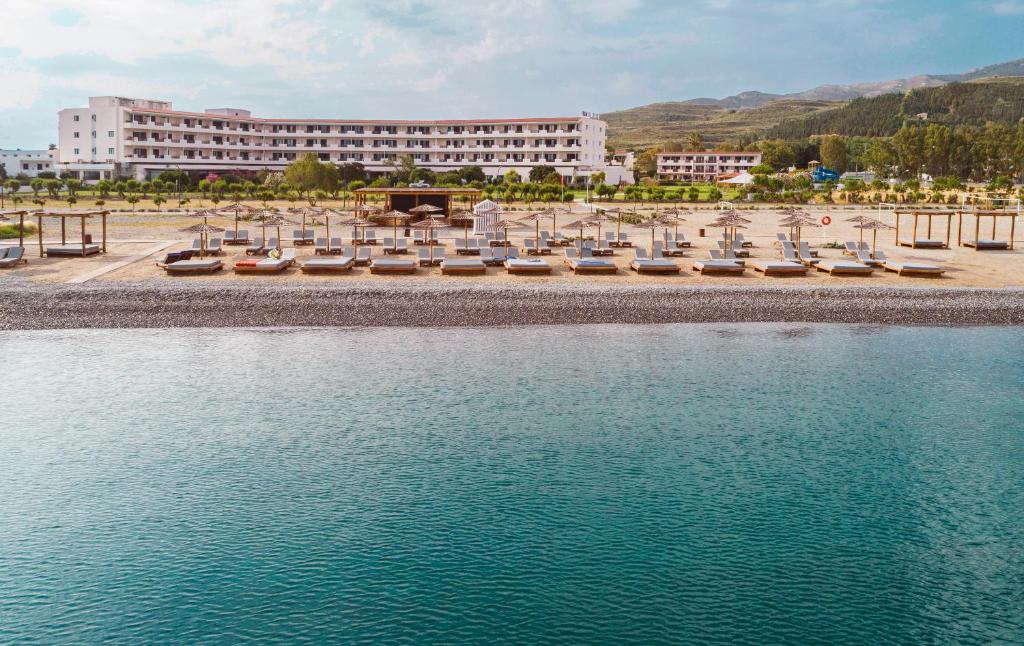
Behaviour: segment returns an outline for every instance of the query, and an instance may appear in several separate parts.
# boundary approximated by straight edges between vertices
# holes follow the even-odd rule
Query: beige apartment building
[[[659,180],[668,181],[716,182],[721,175],[746,172],[761,163],[762,157],[761,152],[711,151],[672,152],[660,153],[657,157],[657,175]]]

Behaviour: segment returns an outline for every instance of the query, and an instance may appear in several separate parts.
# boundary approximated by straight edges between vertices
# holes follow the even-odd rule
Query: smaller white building
[[[31,178],[36,177],[41,172],[54,170],[54,160],[50,150],[26,150],[16,149],[12,150],[0,149],[0,164],[4,167],[9,178],[14,178],[20,174],[26,175]]]

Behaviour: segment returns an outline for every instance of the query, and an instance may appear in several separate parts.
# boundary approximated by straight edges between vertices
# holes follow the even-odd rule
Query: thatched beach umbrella
[[[588,218],[582,218],[573,222],[563,225],[563,228],[568,229],[579,229],[580,234],[579,239],[580,248],[582,249],[584,234],[584,230],[587,229],[596,227],[597,225]]]
[[[450,227],[455,219],[461,220],[472,219],[474,214],[470,211],[466,209],[459,209],[452,212],[449,217],[449,225]],[[468,235],[469,227],[463,225],[462,227],[464,231],[464,242],[468,247]]]
[[[778,225],[790,228],[790,235],[798,245],[800,243],[803,227],[812,227],[819,228],[822,226],[808,213],[793,209],[782,211],[788,215],[779,221]]]
[[[489,228],[494,231],[501,230],[503,231],[503,246],[507,247],[511,246],[508,239],[508,230],[510,227],[515,228],[520,228],[525,225],[515,220],[503,219],[492,224]]]
[[[278,244],[280,245],[281,235],[281,226],[290,224],[291,225],[295,225],[297,223],[284,217],[283,215],[278,213],[269,219],[264,221],[264,232],[266,226],[271,226],[276,227]]]
[[[861,225],[873,222],[881,222],[874,218],[864,215],[858,215],[847,219],[844,221],[855,223],[855,225]],[[863,234],[865,229],[858,226],[854,227],[860,229],[860,237],[859,242],[862,246],[864,241]]]
[[[423,230],[426,231],[426,240],[428,248],[430,260],[432,265],[434,259],[433,250],[434,245],[429,243],[432,237],[432,233],[435,228],[448,225],[448,221],[444,218],[439,216],[431,216],[417,222],[410,224],[410,228]]]
[[[306,221],[308,216],[315,222],[316,215],[322,216],[324,209],[313,207],[303,207],[299,208],[289,208],[288,212],[294,215],[301,215],[301,235],[304,240],[305,237]]]
[[[210,225],[204,221],[183,229],[181,231],[200,235],[200,257],[205,256],[205,252],[207,248],[207,242],[209,234],[214,233],[224,232],[226,229]]]
[[[548,217],[552,217],[550,214],[544,211],[538,211],[519,219],[519,222],[525,225],[532,222],[535,226],[535,244],[539,249],[540,245],[540,221]]]
[[[616,240],[618,241],[621,237],[621,222],[622,210],[618,207],[610,207],[612,208],[605,209],[603,213],[614,215],[616,220]]]
[[[716,228],[723,228],[725,231],[725,238],[729,248],[731,248],[735,240],[735,233],[738,228],[747,228],[742,225],[751,224],[751,221],[741,216],[734,210],[722,211],[719,216],[712,222],[706,226]]]
[[[652,258],[654,257],[655,249],[655,231],[660,229],[664,230],[671,226],[671,223],[659,217],[653,217],[636,225],[639,228],[651,230],[651,242],[650,253]]]
[[[237,238],[239,219],[241,212],[251,216],[258,214],[260,209],[246,205],[240,202],[234,202],[214,210],[218,213],[226,215],[233,215],[234,219],[234,233]]]
[[[891,230],[896,228],[883,222],[869,218],[869,219],[854,226],[861,230],[861,235],[863,238],[863,230],[872,230],[872,246],[871,257],[875,258],[877,246],[877,230]]]
[[[587,219],[596,224],[597,230],[597,241],[600,245],[601,235],[601,228],[603,223],[608,223],[615,222],[617,219],[606,213],[599,213],[587,217]]]
[[[692,212],[674,207],[672,207],[662,212],[660,216],[663,221],[671,223],[674,229],[674,237],[678,240],[679,224],[688,221],[682,216],[692,216]]]
[[[415,216],[411,215],[411,214],[396,210],[394,210],[375,216],[384,219],[388,219],[392,220],[394,232],[393,243],[393,251],[397,251],[397,239],[398,221],[401,220],[405,224]]]

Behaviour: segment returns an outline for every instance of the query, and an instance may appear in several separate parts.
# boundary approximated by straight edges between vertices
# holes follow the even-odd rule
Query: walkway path
[[[133,255],[121,260],[106,264],[66,281],[66,284],[79,284],[87,282],[93,279],[144,259],[169,247],[181,244],[185,241],[179,240],[167,241],[165,240],[152,247],[145,249],[141,254]]]

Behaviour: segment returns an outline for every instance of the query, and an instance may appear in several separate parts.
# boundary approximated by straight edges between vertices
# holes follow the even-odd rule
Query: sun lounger
[[[224,244],[229,246],[235,244],[235,233],[232,229],[224,232]]]
[[[266,245],[265,245],[263,249],[263,253],[267,254],[274,249],[280,249],[281,247],[279,239],[275,237],[276,238],[270,238]]]
[[[360,240],[361,244],[373,245],[377,245],[377,239],[375,229],[371,228],[368,228],[363,230],[362,238]]]
[[[750,256],[749,250],[741,248],[737,243],[733,243],[732,247],[728,250],[738,258],[745,258]],[[719,250],[724,252],[727,251],[727,242],[725,241],[721,240],[716,242]]]
[[[857,241],[845,241],[843,255],[856,256],[860,250],[870,250],[866,242],[862,243]]]
[[[736,233],[734,242],[742,248],[748,248],[753,247],[753,243],[745,239],[742,233]]]
[[[798,249],[800,257],[807,259],[818,258],[819,254],[818,250],[811,250],[808,243],[805,241],[800,241]]]
[[[727,250],[725,251],[713,249],[709,249],[708,253],[710,261],[721,261],[732,262],[741,266],[745,266],[745,260],[737,258],[733,250]]]
[[[401,258],[374,258],[370,265],[370,274],[414,274],[417,270],[417,266],[415,261],[411,259]]]
[[[814,265],[819,271],[823,271],[833,275],[857,275],[868,276],[872,274],[873,270],[871,267],[857,262],[842,260],[829,260],[820,261]]]
[[[254,258],[238,259],[234,266],[235,273],[278,273],[282,272],[291,266],[292,262],[283,258],[278,259],[268,258],[258,259]]]
[[[781,246],[781,253],[783,261],[793,263],[799,264],[803,266],[811,266],[819,261],[821,259],[811,259],[805,263],[796,253],[793,243],[787,240],[780,242]]]
[[[486,271],[486,266],[482,260],[478,258],[444,258],[440,265],[442,275],[483,275]]]
[[[946,248],[946,244],[943,240],[923,239],[919,239],[911,241],[907,240],[898,241],[899,246],[928,249],[942,249]]]
[[[300,229],[298,230],[292,230],[292,241],[294,246],[300,246],[305,244],[305,233]]]
[[[692,266],[693,270],[701,273],[702,275],[707,274],[742,274],[745,270],[745,266],[737,261],[731,260],[713,260],[695,260]]]
[[[20,246],[8,247],[0,249],[0,268],[9,268],[14,267],[19,263],[27,264],[27,260],[24,256],[24,248]]]
[[[297,250],[293,247],[283,249],[280,256],[280,259],[288,262],[290,267],[296,264],[296,256]]]
[[[62,246],[47,247],[44,254],[48,257],[58,256],[61,257],[83,257],[98,254],[101,250],[98,244],[86,244],[83,250],[83,245],[79,244],[74,244]]]
[[[540,246],[545,248],[549,248],[557,246],[560,246],[558,242],[551,238],[550,232],[546,231],[540,231]]]
[[[456,255],[466,255],[468,241],[463,239],[456,239],[454,242],[454,248]]]
[[[338,257],[318,258],[311,258],[306,260],[301,266],[301,271],[306,274],[323,273],[340,273],[350,271],[355,264],[355,259],[351,256],[342,255]]]
[[[660,252],[663,256],[674,257],[684,257],[686,253],[686,248],[678,247],[669,242],[663,243],[660,241],[655,241],[655,251]],[[657,257],[657,252],[654,256]]]
[[[223,242],[222,238],[211,238],[208,245],[207,249],[207,253],[213,255],[220,255],[224,254],[222,246]]]
[[[554,241],[558,246],[569,246],[572,242],[561,233],[556,231]]]
[[[198,259],[180,260],[167,264],[162,268],[170,275],[191,275],[208,273],[212,273],[223,269],[223,261],[219,259],[211,259]]]
[[[506,248],[506,254],[505,252],[506,259],[519,259],[519,248],[512,246]]]
[[[551,265],[539,258],[529,258],[527,259],[509,259],[505,261],[504,266],[508,274],[517,275],[546,275],[551,273],[552,269]]]
[[[419,265],[422,266],[431,266],[440,265],[445,257],[444,248],[434,248],[432,259],[431,256],[431,247],[423,246],[417,249]]]
[[[193,240],[192,245],[189,250],[197,254],[201,253],[202,249],[202,240],[197,238]]]
[[[632,248],[632,243],[629,239],[629,235],[625,233],[621,233],[618,235],[617,246],[625,248]]]
[[[806,275],[808,268],[799,262],[789,261],[780,261],[762,260],[758,259],[751,262],[750,265],[755,271],[763,273],[765,277],[770,276],[779,276]]]
[[[245,251],[246,255],[257,255],[263,252],[264,246],[264,242],[262,237],[258,237],[250,244],[249,244]]]
[[[366,266],[370,264],[371,260],[372,249],[367,246],[361,246],[356,248],[355,253],[355,262],[357,266]],[[351,248],[346,248],[342,255],[350,255],[349,250]]]
[[[776,235],[776,240],[775,244],[778,246],[784,243],[790,242],[785,233],[777,232]]]
[[[384,249],[385,254],[390,254],[403,255],[408,253],[408,239],[404,238],[399,238],[396,240],[391,240],[390,245],[386,237]]]
[[[610,256],[615,255],[614,248],[611,247],[609,242],[603,240],[599,240],[590,247],[593,256]]]
[[[495,265],[499,265],[503,264],[507,257],[507,248],[502,246],[500,247],[491,247],[491,257]]]
[[[538,246],[538,241],[533,238],[528,238],[523,241],[528,255],[550,255],[552,252],[551,247],[546,244],[546,241],[542,240],[541,239]]]
[[[667,249],[680,249],[689,248],[692,246],[690,242],[685,239],[685,234],[680,231],[677,236],[666,231],[664,237],[665,245]]]
[[[658,274],[679,273],[680,267],[675,263],[669,260],[662,258],[649,259],[646,249],[640,248],[634,248],[635,257],[630,263],[629,268],[640,274],[650,273],[653,274]]]
[[[413,243],[415,246],[426,245],[425,231],[417,229],[413,231]]]
[[[612,274],[617,273],[617,267],[613,262],[601,259],[582,257],[575,247],[571,247],[564,250],[566,264],[577,274]]]
[[[882,266],[884,263],[884,258],[872,258],[870,252],[866,250],[858,250],[856,256],[859,263],[874,267]]]
[[[236,232],[230,231],[225,232],[224,245],[248,245],[250,242],[248,230],[241,229]]]
[[[975,240],[968,239],[963,242],[964,246],[977,249],[978,250],[1006,250],[1010,247],[1008,241],[983,239],[975,241]]]
[[[329,241],[328,249],[328,253],[332,255],[342,255],[342,250],[343,246],[342,242],[342,238],[338,237],[332,237]]]
[[[314,255],[328,255],[328,238],[316,238],[314,248]]]
[[[912,263],[900,261],[886,260],[882,266],[887,271],[894,272],[901,276],[936,277],[941,277],[945,269],[939,266],[921,263]]]

